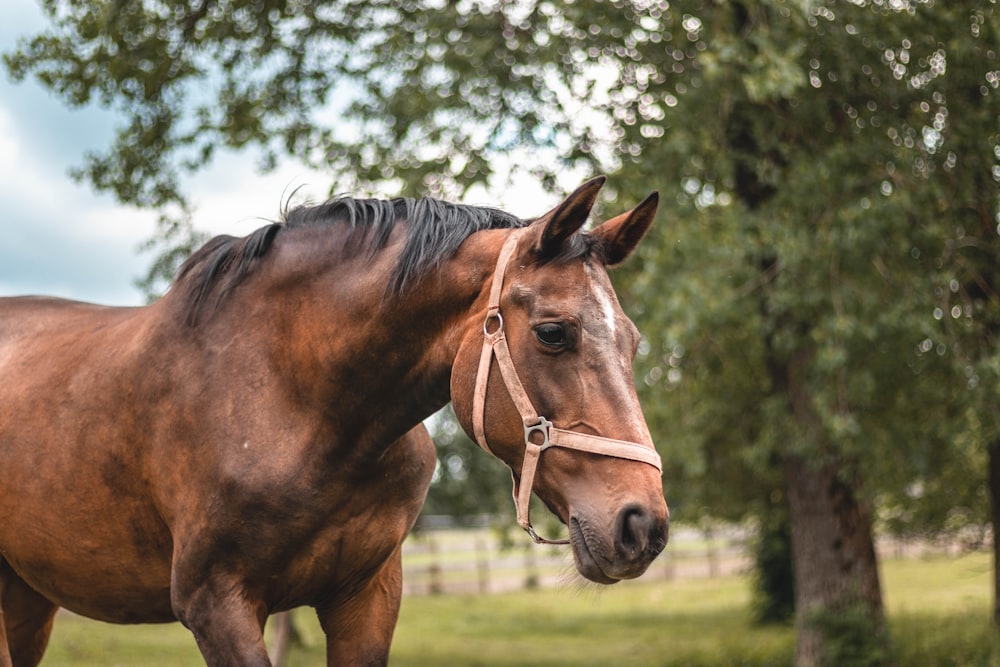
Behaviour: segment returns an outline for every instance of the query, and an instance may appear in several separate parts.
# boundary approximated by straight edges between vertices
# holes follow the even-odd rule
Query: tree
[[[668,400],[679,405],[666,419],[672,425],[691,423],[698,456],[683,462],[699,475],[716,475],[721,461],[745,480],[747,468],[764,472],[779,461],[791,507],[799,618],[799,663],[813,664],[830,634],[846,631],[825,612],[861,603],[860,625],[878,628],[880,612],[870,535],[870,505],[876,495],[898,495],[918,481],[941,479],[932,461],[951,471],[962,454],[954,445],[955,412],[966,414],[945,361],[926,352],[945,352],[933,338],[930,296],[949,223],[926,215],[927,199],[950,201],[934,175],[933,162],[974,161],[977,177],[962,176],[963,183],[985,196],[978,209],[989,219],[996,214],[996,97],[989,92],[996,65],[995,15],[973,6],[951,4],[947,10],[913,3],[815,3],[798,9],[781,3],[732,3],[727,11],[690,25],[717,32],[692,62],[700,74],[677,106],[698,117],[700,126],[673,157],[700,226],[682,213],[668,240],[677,265],[696,283],[664,296],[659,324],[645,329],[666,334],[650,355],[650,395],[666,384]],[[950,104],[937,88],[968,78],[965,94],[981,123],[977,130],[947,128],[969,142],[954,141],[950,157],[933,158]],[[728,432],[755,444],[734,462],[715,443]],[[962,73],[948,78],[941,59],[956,56]],[[831,580],[837,566],[862,576]],[[755,390],[763,398],[757,411],[747,399]],[[938,508],[956,499],[936,494]],[[728,36],[718,22],[734,21]],[[682,340],[683,360],[675,353]]]
[[[452,196],[495,175],[496,157],[513,151],[529,157],[526,168],[550,184],[561,169],[585,168],[614,172],[619,195],[631,199],[654,183],[664,189],[668,222],[620,278],[626,307],[647,336],[639,359],[646,411],[667,463],[667,493],[683,513],[748,516],[788,507],[797,597],[798,665],[844,660],[845,632],[875,664],[886,656],[872,526],[877,498],[911,505],[920,486],[925,507],[944,508],[953,499],[934,493],[936,469],[955,470],[979,442],[996,442],[996,286],[997,80],[997,18],[993,5],[907,1],[709,1],[446,2],[169,0],[126,3],[46,0],[54,29],[21,44],[5,61],[14,76],[34,75],[76,105],[96,100],[115,108],[126,121],[109,151],[88,156],[78,175],[124,201],[159,208],[184,231],[183,175],[201,169],[219,148],[255,147],[265,168],[284,153],[339,175],[338,188],[425,191]],[[956,365],[966,389],[955,390]]]

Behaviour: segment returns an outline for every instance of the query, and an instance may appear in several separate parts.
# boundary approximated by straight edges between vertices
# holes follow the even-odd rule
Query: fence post
[[[435,537],[431,535],[429,541],[429,550],[431,554],[431,562],[429,566],[429,593],[435,595],[443,593],[444,589],[442,578],[442,568],[439,555],[439,548],[438,543]]]
[[[482,536],[477,534],[475,538],[475,547],[477,567],[477,572],[478,588],[480,593],[484,594],[489,592],[489,552],[488,547]]]
[[[673,581],[675,577],[675,562],[672,553],[664,551],[661,556],[665,563],[664,577],[668,581]]]
[[[525,552],[524,561],[526,576],[524,585],[525,589],[531,590],[539,588],[540,583],[535,556],[535,550],[532,544],[527,544]]]
[[[714,578],[718,576],[719,570],[718,556],[714,542],[714,531],[709,523],[704,527],[704,536],[707,546],[707,557],[709,568],[709,577]]]

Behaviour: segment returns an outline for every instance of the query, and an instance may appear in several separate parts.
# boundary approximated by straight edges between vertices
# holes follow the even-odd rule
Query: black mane
[[[313,228],[335,224],[348,224],[352,232],[344,247],[344,251],[365,252],[371,257],[384,247],[397,223],[408,222],[406,243],[387,286],[387,293],[397,295],[453,255],[461,243],[473,233],[488,229],[524,227],[528,222],[497,209],[456,204],[429,198],[416,199],[400,198],[386,200],[339,197],[319,205],[298,207],[286,213],[283,221],[269,224],[244,237],[220,236],[213,238],[197,251],[181,266],[173,290],[183,290],[188,300],[189,320],[193,322],[205,306],[215,307],[253,271],[260,258],[265,255],[278,235],[292,233],[299,228]]]

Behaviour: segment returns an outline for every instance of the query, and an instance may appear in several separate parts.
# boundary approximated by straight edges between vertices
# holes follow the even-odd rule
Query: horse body
[[[638,335],[619,309],[598,257],[566,249],[590,210],[599,184],[584,187],[537,224],[513,230],[508,220],[463,234],[447,258],[438,258],[401,298],[392,274],[405,260],[413,220],[382,229],[344,224],[284,231],[272,225],[242,239],[215,239],[190,259],[167,296],[145,308],[106,308],[51,298],[0,299],[0,523],[0,667],[39,661],[58,605],[97,619],[125,623],[179,620],[191,629],[209,665],[268,665],[261,629],[268,614],[304,605],[314,606],[327,636],[328,664],[384,664],[402,595],[400,549],[426,495],[435,461],[434,447],[420,421],[451,399],[467,432],[488,291],[499,247],[513,232],[521,235],[504,294],[512,355],[528,363],[523,386],[553,421],[584,433],[622,437],[652,449],[631,383],[630,363]],[[665,544],[667,514],[657,470],[643,463],[554,449],[540,461],[534,491],[568,525],[580,573],[603,584],[639,575]],[[490,377],[485,426],[493,452],[518,472],[526,454],[520,418],[497,373]],[[612,257],[628,253],[651,222],[649,206],[602,228],[601,242]],[[554,325],[567,339],[554,346],[546,339]]]

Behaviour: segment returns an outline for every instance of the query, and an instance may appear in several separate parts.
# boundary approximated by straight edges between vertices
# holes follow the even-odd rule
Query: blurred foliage
[[[432,491],[425,502],[423,515],[448,515],[454,517],[460,522],[473,520],[487,513],[497,515],[501,525],[515,523],[509,470],[500,460],[486,454],[461,430],[450,404],[431,421],[431,433],[437,447],[438,463],[432,482]]]
[[[869,611],[861,606],[853,606],[842,609],[825,609],[813,615],[811,622],[823,628],[826,639],[819,662],[820,667],[875,667],[886,664],[896,664],[888,652],[885,643],[877,641],[878,635],[887,633],[884,627],[880,633],[871,633],[872,626],[885,623],[880,619],[873,619]]]
[[[754,621],[758,624],[778,624],[792,622],[795,614],[795,589],[792,558],[791,532],[787,506],[782,500],[776,498],[768,512],[762,515],[754,546],[754,567],[752,575],[752,605]]]

